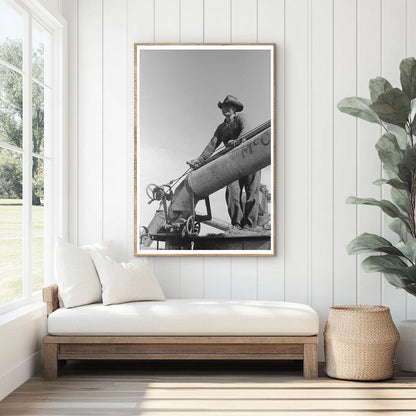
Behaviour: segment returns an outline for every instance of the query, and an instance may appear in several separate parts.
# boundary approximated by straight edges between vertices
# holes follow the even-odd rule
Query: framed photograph
[[[276,243],[275,211],[275,44],[135,44],[135,88],[134,92],[135,142],[135,176],[134,180],[135,220],[135,256],[274,256]]]

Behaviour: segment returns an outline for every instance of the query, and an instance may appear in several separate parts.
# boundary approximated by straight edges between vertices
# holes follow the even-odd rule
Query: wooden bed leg
[[[317,378],[318,376],[318,345],[314,343],[310,343],[304,344],[304,352],[303,367],[304,377],[308,379]]]
[[[58,344],[48,343],[44,343],[44,378],[51,379],[58,378]]]

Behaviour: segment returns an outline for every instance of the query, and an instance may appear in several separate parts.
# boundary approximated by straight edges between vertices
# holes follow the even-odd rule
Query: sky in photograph
[[[225,120],[217,104],[229,94],[236,96],[244,105],[244,111],[252,129],[271,118],[271,55],[269,50],[168,50],[141,50],[138,64],[139,93],[138,142],[139,181],[141,192],[139,196],[139,225],[148,225],[158,207],[156,202],[149,205],[144,192],[148,184],[163,184],[179,176],[188,168],[186,161],[198,157],[211,138],[217,126]],[[223,189],[211,196],[212,216],[229,222],[225,199],[225,190]],[[262,181],[271,190],[270,166],[262,171]],[[196,211],[205,212],[204,204],[200,201]],[[207,232],[217,232],[212,227],[205,227]]]

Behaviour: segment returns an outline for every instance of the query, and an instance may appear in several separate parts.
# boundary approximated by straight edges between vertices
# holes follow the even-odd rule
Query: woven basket
[[[393,361],[395,349],[399,339],[399,334],[392,320],[389,308],[382,306],[354,305],[330,307],[328,319],[324,332],[326,368],[327,375],[334,378],[350,380],[384,380],[393,377]]]

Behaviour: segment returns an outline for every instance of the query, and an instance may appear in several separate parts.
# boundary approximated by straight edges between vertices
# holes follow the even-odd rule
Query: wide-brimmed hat
[[[236,110],[238,112],[242,111],[244,107],[242,103],[235,97],[231,95],[227,95],[223,102],[218,102],[218,106],[221,110],[223,105],[232,105]]]

